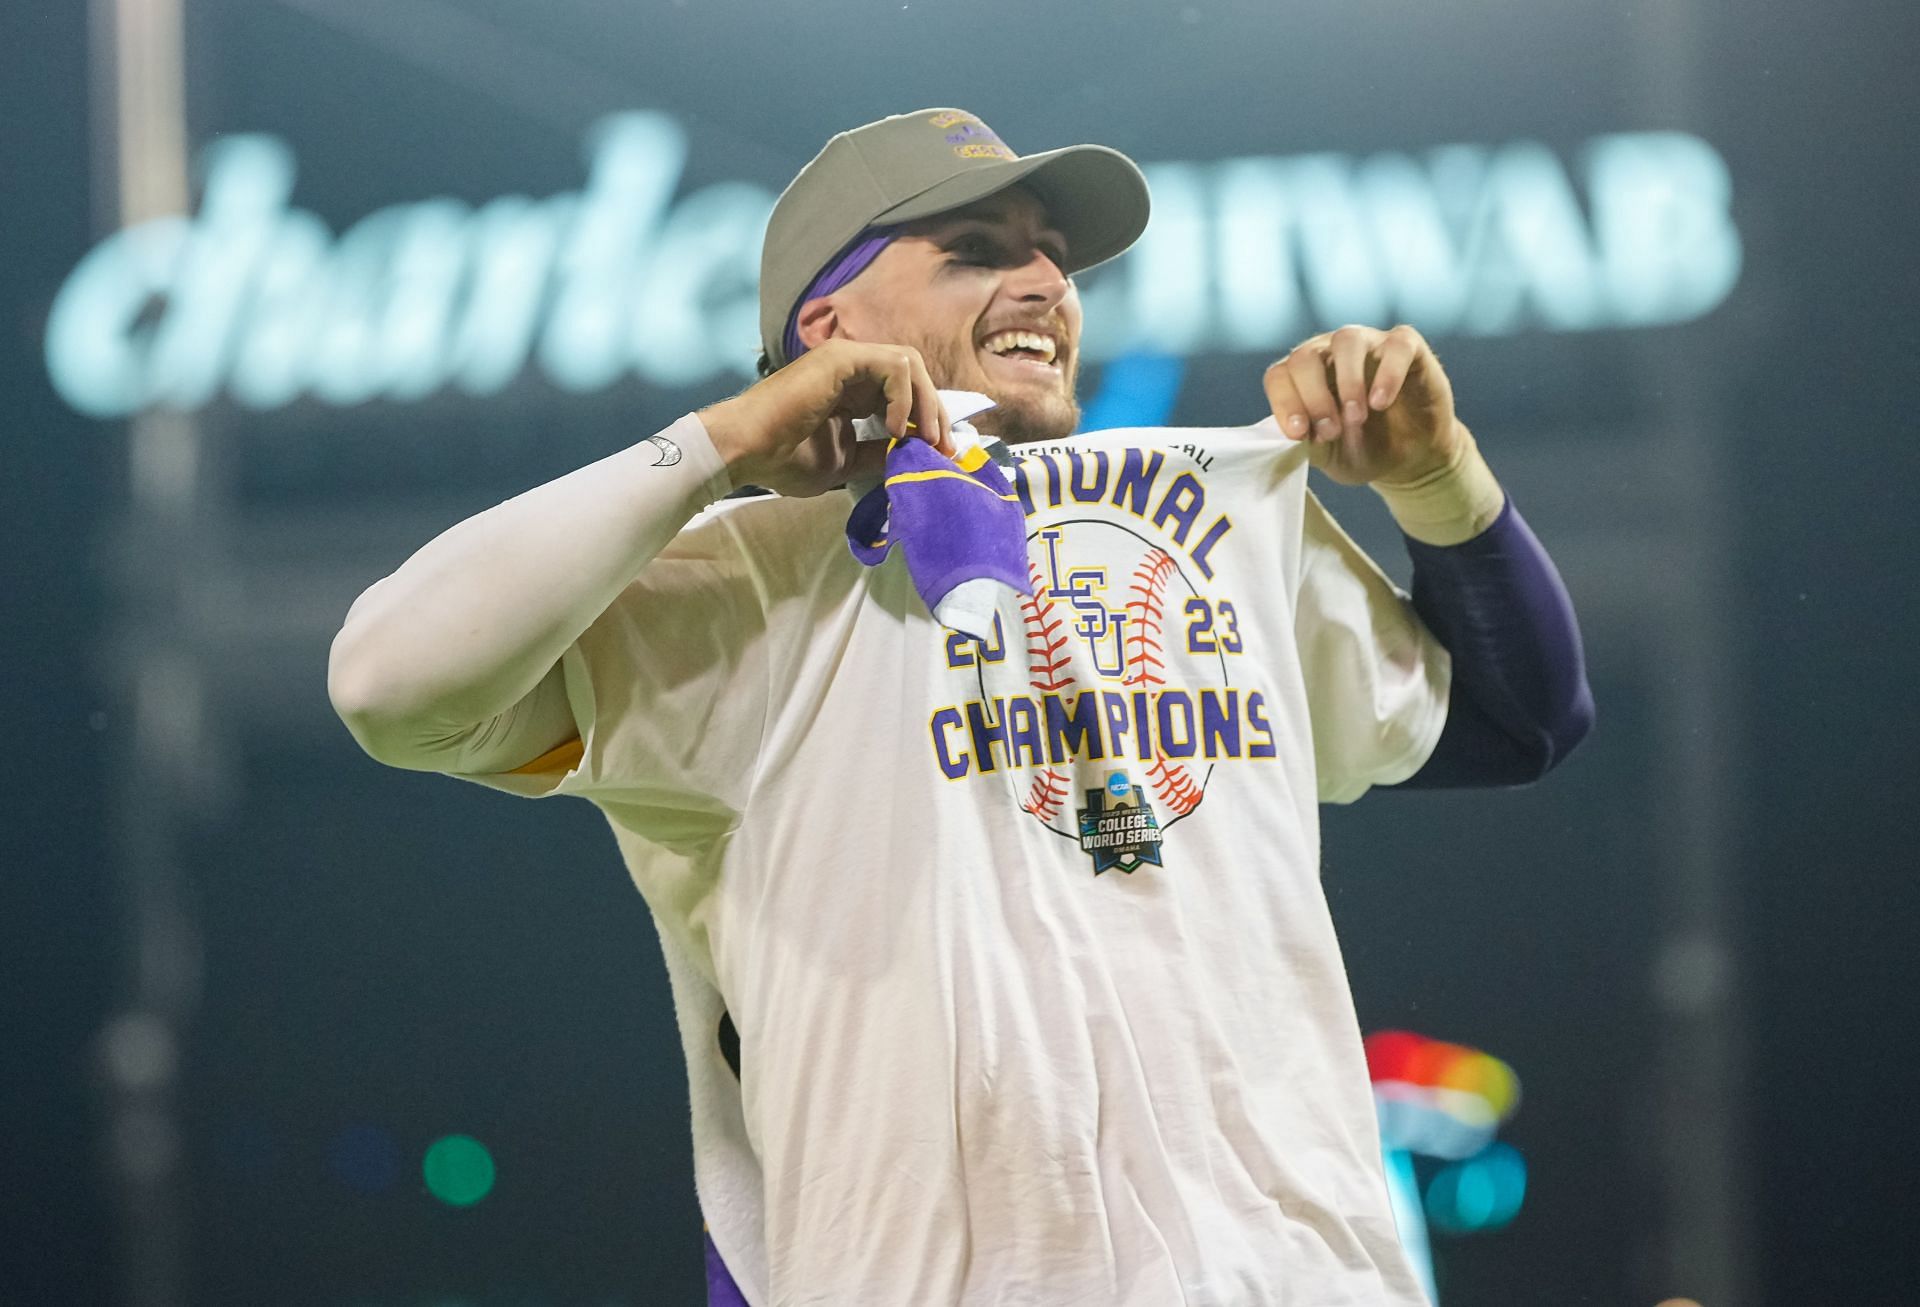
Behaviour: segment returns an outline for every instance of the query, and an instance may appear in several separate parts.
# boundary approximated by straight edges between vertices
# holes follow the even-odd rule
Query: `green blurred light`
[[[477,1203],[491,1191],[495,1178],[495,1164],[489,1152],[478,1140],[462,1135],[450,1135],[437,1140],[427,1148],[423,1164],[423,1174],[428,1190],[439,1200],[451,1206],[466,1207]]]

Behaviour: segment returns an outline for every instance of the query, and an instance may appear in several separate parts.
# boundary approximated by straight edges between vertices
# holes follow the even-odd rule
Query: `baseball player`
[[[356,601],[333,648],[328,685],[338,712],[373,757],[530,796],[583,795],[601,808],[659,927],[683,1037],[713,1302],[754,1304],[1321,1305],[1424,1301],[1394,1234],[1356,1018],[1319,878],[1317,803],[1352,801],[1374,786],[1519,784],[1539,777],[1582,737],[1592,716],[1576,626],[1560,580],[1456,417],[1448,378],[1417,332],[1349,327],[1308,341],[1265,372],[1266,416],[1246,427],[1075,433],[1082,319],[1072,274],[1123,251],[1147,223],[1148,190],[1132,162],[1098,145],[1019,157],[971,113],[928,108],[837,135],[785,190],[770,220],[762,267],[762,380],[642,441],[452,527]],[[960,456],[979,434],[1007,445],[1003,502],[1018,502],[1026,570],[971,636],[943,627],[899,551],[867,567],[847,547],[854,500],[912,440]],[[1415,568],[1412,596],[1398,592],[1308,492],[1308,468],[1379,490],[1403,529]],[[858,442],[855,420],[874,416],[894,441]],[[903,497],[953,468],[886,480]],[[963,391],[994,405],[957,423]]]

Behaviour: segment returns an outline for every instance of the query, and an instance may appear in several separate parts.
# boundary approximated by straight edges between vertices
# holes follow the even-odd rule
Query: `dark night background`
[[[189,0],[190,134],[272,131],[299,154],[295,200],[339,230],[376,207],[431,196],[545,195],[579,187],[587,124],[622,107],[673,112],[693,141],[684,190],[732,176],[775,188],[836,129],[919,105],[964,104],[1025,151],[1094,139],[1147,162],[1540,139],[1563,151],[1606,132],[1676,128],[1710,141],[1731,168],[1745,270],[1726,303],[1686,326],[1439,341],[1482,447],[1567,569],[1585,623],[1601,726],[1579,754],[1537,791],[1459,796],[1379,794],[1327,816],[1326,881],[1363,1019],[1483,1046],[1516,1065],[1528,1099],[1506,1133],[1532,1161],[1528,1204],[1510,1229],[1440,1246],[1447,1304],[1634,1304],[1701,1291],[1663,1279],[1653,1252],[1682,1219],[1663,1200],[1654,1106],[1665,1092],[1649,943],[1662,927],[1664,850],[1691,818],[1674,800],[1676,713],[1693,686],[1671,667],[1673,617],[1637,596],[1701,568],[1713,642],[1703,673],[1724,713],[1704,754],[1726,800],[1713,831],[1730,946],[1739,1080],[1729,1088],[1751,1304],[1911,1303],[1920,1268],[1909,1223],[1916,1160],[1915,782],[1916,450],[1915,17],[1907,5],[1696,7],[1685,95],[1664,104],[1637,91],[1646,5],[1073,5],[471,0]],[[680,1054],[650,921],[587,805],[530,805],[366,761],[325,710],[325,641],[353,595],[445,524],[660,427],[718,392],[653,390],[634,378],[576,397],[530,374],[498,397],[251,412],[220,400],[200,415],[219,457],[229,541],[270,578],[271,639],[226,627],[201,633],[220,777],[174,837],[199,932],[202,990],[182,1051],[184,1301],[196,1303],[697,1303],[698,1245]],[[128,424],[80,418],[50,388],[41,341],[53,292],[106,230],[90,150],[87,6],[52,0],[0,13],[0,229],[5,728],[0,904],[7,962],[0,1060],[0,1306],[125,1302],[126,1224],[107,1159],[98,1035],[126,997],[125,932],[114,782],[130,729],[117,640],[148,573],[122,530]],[[467,1211],[434,1204],[417,1183],[419,1149],[456,1131],[485,1139],[501,1168],[497,1191]],[[1260,356],[1193,359],[1175,420],[1225,424],[1258,414]],[[399,1183],[355,1194],[328,1173],[328,1140],[357,1124],[399,1140]],[[1596,498],[1703,524],[1713,548],[1668,550],[1649,568],[1635,515],[1594,523]],[[1329,496],[1390,570],[1406,570],[1371,503]],[[1685,423],[1712,429],[1711,459],[1666,458],[1660,436]]]

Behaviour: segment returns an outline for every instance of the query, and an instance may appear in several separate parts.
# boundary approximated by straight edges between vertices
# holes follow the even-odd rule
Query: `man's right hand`
[[[698,414],[735,485],[758,485],[788,496],[814,496],[862,475],[877,475],[886,455],[883,442],[857,443],[853,428],[854,419],[882,414],[892,435],[923,439],[949,455],[953,452],[950,423],[920,353],[912,347],[833,340],[826,341],[738,395],[701,410]]]

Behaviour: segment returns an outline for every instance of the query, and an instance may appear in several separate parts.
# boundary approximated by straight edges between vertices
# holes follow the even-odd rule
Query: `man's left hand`
[[[1452,386],[1427,341],[1413,328],[1402,324],[1387,331],[1351,325],[1309,339],[1266,370],[1263,384],[1273,413],[1287,438],[1308,443],[1309,460],[1337,481],[1348,485],[1411,482],[1446,465],[1464,437],[1455,416]]]

